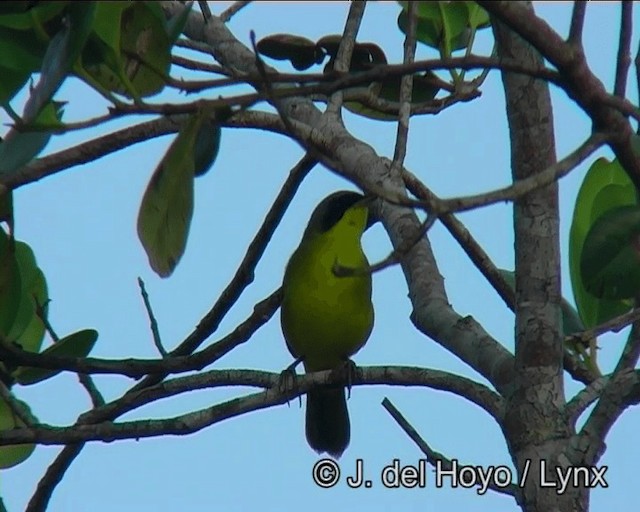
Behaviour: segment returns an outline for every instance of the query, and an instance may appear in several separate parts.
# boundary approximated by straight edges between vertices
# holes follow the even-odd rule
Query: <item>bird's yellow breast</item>
[[[360,349],[369,337],[373,324],[373,309],[371,301],[371,274],[337,277],[333,270],[336,265],[353,269],[364,268],[368,263],[362,250],[360,240],[366,221],[366,208],[355,208],[346,212],[341,221],[328,232],[314,235],[303,241],[291,258],[285,272],[281,320],[284,335],[289,349],[295,357],[302,357],[307,371],[313,371],[334,368]]]

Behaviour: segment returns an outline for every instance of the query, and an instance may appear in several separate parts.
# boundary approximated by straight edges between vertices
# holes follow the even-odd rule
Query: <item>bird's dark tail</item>
[[[349,444],[350,438],[350,424],[344,388],[337,389],[324,389],[307,392],[306,425],[306,437],[310,446],[319,453],[326,452],[335,458],[339,458]]]

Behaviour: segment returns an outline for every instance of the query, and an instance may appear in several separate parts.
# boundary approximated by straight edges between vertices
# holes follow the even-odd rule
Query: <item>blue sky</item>
[[[172,138],[156,139],[19,189],[15,195],[17,237],[31,244],[49,282],[51,323],[61,336],[90,326],[101,334],[92,356],[108,358],[157,357],[136,280],[140,275],[146,282],[165,345],[170,348],[190,332],[225,287],[289,170],[301,156],[300,147],[282,136],[256,131],[225,129],[215,168],[196,182],[196,207],[186,252],[172,278],[163,281],[151,271],[136,234],[137,211],[148,179]],[[479,497],[474,489],[436,488],[429,472],[425,489],[350,489],[342,483],[331,489],[320,489],[311,480],[311,469],[318,458],[305,442],[302,409],[294,402],[230,420],[189,436],[89,444],[74,463],[51,499],[51,511],[176,510],[303,509],[308,512],[365,505],[368,510],[518,510],[511,498],[490,493]],[[339,465],[349,475],[359,457],[372,477],[395,458],[403,464],[416,464],[421,454],[379,403],[388,396],[435,450],[467,464],[512,466],[499,426],[481,409],[455,396],[427,389],[377,386],[354,388],[349,404],[353,438]],[[500,75],[494,71],[483,86],[481,99],[452,107],[438,115],[412,118],[406,166],[443,197],[481,192],[510,183],[508,135]],[[375,328],[368,343],[355,357],[357,365],[412,365],[449,371],[482,380],[464,364],[412,327],[405,280],[398,267],[374,275]],[[305,181],[256,270],[256,279],[223,322],[213,341],[230,331],[251,312],[253,305],[279,286],[288,257],[297,245],[312,209],[328,193],[353,186],[320,166]],[[436,224],[429,234],[453,306],[461,315],[473,315],[501,344],[513,348],[513,316],[444,228]],[[241,11],[230,23],[231,31],[248,45],[250,29],[260,37],[285,31],[314,39],[342,31],[349,2],[258,2]],[[592,510],[624,510],[637,496],[629,478],[637,457],[628,440],[637,434],[640,422],[637,410],[631,408],[612,429],[601,464],[608,465],[608,488],[592,492]],[[67,426],[91,404],[73,374],[63,374],[38,385],[13,389],[44,423]],[[585,50],[591,68],[612,89],[620,5],[590,2],[585,23]],[[500,204],[459,216],[499,267],[513,268],[512,205]],[[276,316],[249,341],[218,362],[215,368],[254,368],[279,372],[291,362]],[[42,474],[60,449],[41,446],[25,463],[0,474],[0,492],[10,512],[23,509]],[[370,2],[357,40],[377,42],[393,63],[401,61],[403,36],[396,27],[397,3]],[[591,126],[588,117],[560,91],[552,88],[558,157],[566,155],[588,136]],[[125,415],[123,419],[162,418],[205,407],[252,390],[195,391]],[[567,261],[567,242],[575,195],[589,163],[598,156],[611,156],[603,150],[561,182],[561,237],[564,295],[571,300]],[[352,133],[373,146],[380,155],[393,156],[396,124],[375,122],[345,113],[345,123]],[[103,100],[75,80],[68,80],[56,96],[68,102],[65,120],[79,120],[104,112]],[[568,31],[571,3],[540,3],[535,10],[563,35]],[[45,152],[53,152],[128,124],[132,120],[52,139]],[[604,371],[611,368],[620,352],[627,332],[602,337],[599,357]],[[372,262],[386,255],[391,247],[381,226],[376,226],[365,235],[365,249]],[[95,381],[108,399],[115,399],[133,383],[125,378],[98,376]],[[487,30],[478,39],[476,53],[488,53],[493,42]],[[420,46],[417,58],[434,58],[432,50]],[[568,397],[581,387],[567,379]],[[212,10],[218,14],[228,2],[211,3]],[[636,86],[630,82],[629,97],[637,101]],[[177,67],[174,76],[189,76]],[[167,99],[185,98],[171,92]]]

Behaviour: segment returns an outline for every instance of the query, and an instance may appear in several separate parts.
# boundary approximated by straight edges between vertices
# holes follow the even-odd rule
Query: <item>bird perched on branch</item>
[[[371,274],[366,271],[368,262],[361,245],[362,234],[377,220],[368,211],[372,198],[354,192],[340,191],[327,196],[314,210],[298,247],[292,255],[286,268],[282,287],[281,326],[289,350],[298,362],[302,361],[306,372],[345,368],[351,362],[349,358],[365,344],[373,328],[374,314],[371,300],[372,286]],[[325,452],[338,459],[350,441],[350,425],[344,387],[315,389],[307,393],[306,424],[306,436],[310,446],[319,453]]]

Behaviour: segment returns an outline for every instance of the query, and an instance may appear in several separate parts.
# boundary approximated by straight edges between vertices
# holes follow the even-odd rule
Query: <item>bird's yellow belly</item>
[[[332,271],[332,265],[319,264],[312,273],[307,266],[305,275],[289,281],[296,284],[294,289],[285,287],[281,312],[283,329],[289,349],[295,357],[302,357],[307,371],[314,371],[334,368],[354,354],[363,346],[370,334],[373,324],[373,308],[371,302],[371,275],[336,277]],[[363,256],[360,266],[367,263]]]

